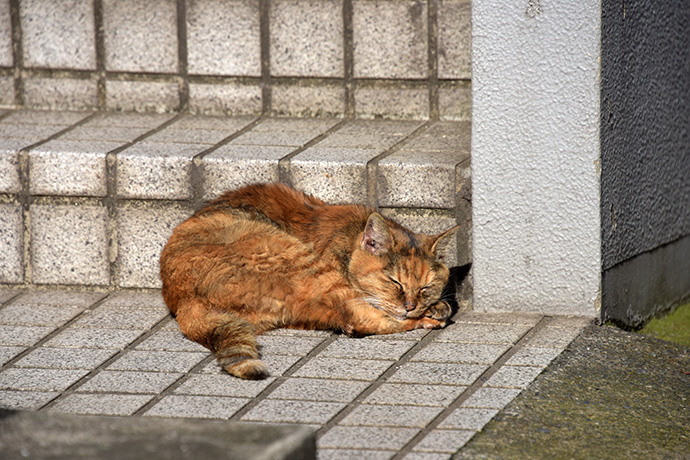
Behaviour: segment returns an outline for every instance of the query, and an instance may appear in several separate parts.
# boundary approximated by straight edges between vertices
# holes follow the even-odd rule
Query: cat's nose
[[[413,310],[416,308],[416,304],[412,302],[404,302],[404,307],[408,312]]]

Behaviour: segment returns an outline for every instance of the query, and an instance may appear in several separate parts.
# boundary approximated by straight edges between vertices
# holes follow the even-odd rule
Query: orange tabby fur
[[[282,184],[248,186],[225,194],[203,207],[176,228],[161,255],[162,294],[185,336],[211,349],[220,365],[231,374],[246,379],[262,379],[269,375],[257,348],[256,335],[279,327],[338,330],[354,335],[385,334],[421,328],[438,328],[444,326],[450,314],[450,306],[440,298],[450,272],[441,260],[446,245],[455,233],[455,228],[434,237],[414,233],[368,208],[358,205],[331,205]]]

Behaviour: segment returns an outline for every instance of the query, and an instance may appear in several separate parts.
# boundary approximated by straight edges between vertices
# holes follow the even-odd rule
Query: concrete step
[[[437,232],[459,223],[463,225],[455,247],[450,248],[449,263],[453,266],[470,262],[469,144],[470,122],[369,120],[338,118],[214,117],[184,114],[143,114],[139,113],[8,110],[0,114],[0,259],[0,283],[24,285],[72,285],[151,288],[159,287],[158,257],[173,228],[204,201],[228,189],[255,182],[284,181],[332,203],[358,202],[367,204],[417,231]]]

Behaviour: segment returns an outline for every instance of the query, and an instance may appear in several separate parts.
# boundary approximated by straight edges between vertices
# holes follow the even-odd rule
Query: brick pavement
[[[450,458],[504,406],[514,399],[562,351],[592,318],[466,312],[456,315],[455,323],[444,329],[354,339],[324,331],[275,330],[259,338],[272,377],[264,381],[243,381],[222,373],[207,350],[183,337],[168,313],[157,290],[120,290],[109,293],[80,290],[18,290],[0,287],[0,407],[44,411],[142,417],[186,417],[277,424],[303,424],[316,430],[319,459],[386,459],[433,460]]]

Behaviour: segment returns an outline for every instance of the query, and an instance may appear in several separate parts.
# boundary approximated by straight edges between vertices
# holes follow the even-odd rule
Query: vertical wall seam
[[[428,0],[427,9],[428,31],[428,65],[429,113],[429,118],[435,120],[439,118],[438,75],[438,49],[438,27],[437,23],[438,11],[438,0]]]
[[[355,86],[353,78],[354,70],[354,47],[353,16],[353,0],[343,0],[342,16],[343,22],[343,51],[344,73],[345,105],[345,117],[353,117],[355,113]]]
[[[188,57],[187,34],[186,0],[177,0],[177,30],[178,52],[178,70],[180,78],[180,88],[179,96],[180,104],[178,110],[184,112],[189,111],[189,92],[188,69]]]
[[[271,0],[259,0],[260,29],[261,81],[260,85],[262,97],[262,115],[270,114],[272,107],[272,97],[270,61],[270,12]]]
[[[94,10],[95,47],[96,59],[97,96],[97,106],[98,110],[104,110],[106,107],[106,81],[105,58],[105,45],[104,22],[104,17],[102,0],[94,0],[93,6]]]
[[[14,71],[14,99],[15,105],[20,107],[24,105],[24,88],[22,71],[24,66],[23,55],[23,46],[22,41],[23,37],[21,25],[20,14],[19,0],[10,0],[10,11],[12,35],[12,48]]]

